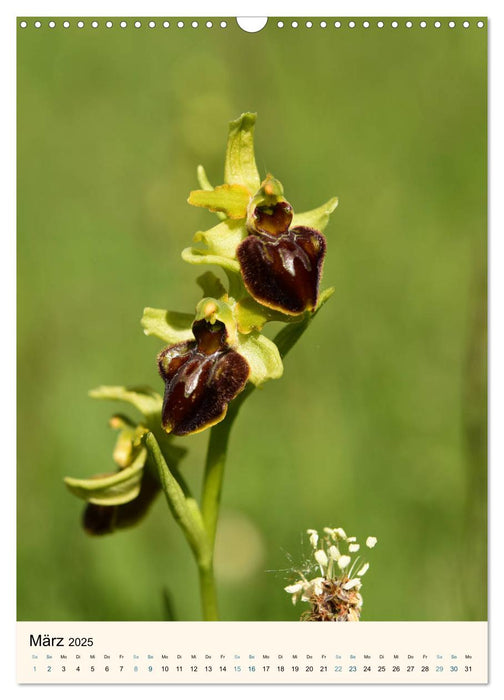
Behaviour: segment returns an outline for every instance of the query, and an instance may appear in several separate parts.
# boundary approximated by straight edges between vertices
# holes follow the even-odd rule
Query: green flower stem
[[[207,453],[203,483],[201,511],[210,546],[213,552],[215,540],[224,472],[227,455],[229,439],[232,426],[242,404],[255,387],[249,384],[245,390],[230,404],[225,420],[217,424],[211,429]]]
[[[254,386],[250,385],[230,404],[225,420],[217,424],[211,429],[207,453],[203,482],[201,508],[202,517],[207,536],[211,559],[208,567],[204,569],[200,568],[200,583],[203,611],[206,619],[218,619],[215,581],[213,573],[213,559],[223,480],[231,429],[240,407],[253,390]],[[212,613],[215,617],[206,617]]]
[[[211,429],[206,459],[201,506],[203,520],[212,550],[215,540],[224,472],[231,426],[227,419],[220,423]]]
[[[217,598],[215,581],[213,569],[213,562],[210,562],[210,564],[206,566],[199,565],[198,569],[199,573],[200,589],[203,618],[206,621],[217,621],[218,619]]]

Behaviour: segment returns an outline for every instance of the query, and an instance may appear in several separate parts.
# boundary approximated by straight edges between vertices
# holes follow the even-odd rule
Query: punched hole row
[[[181,28],[188,26],[196,29],[201,26],[208,28],[216,27],[227,28],[226,20],[201,22],[196,21],[188,22],[180,21],[176,22],[162,21],[157,22],[153,20],[143,22],[139,20],[129,22],[125,20],[115,21],[109,20],[101,23],[108,29],[117,26],[124,28],[131,26],[138,28],[145,26],[152,28],[160,27],[167,28],[174,26]],[[295,20],[288,22],[280,20],[275,24],[279,28],[290,27],[294,28],[305,27],[309,29],[317,25],[322,28],[326,28],[332,25],[338,29],[346,26],[351,29],[357,27],[359,23],[353,20],[346,22],[337,21],[333,23],[323,20],[317,23],[310,21],[303,22]],[[360,25],[365,29],[369,28],[374,24],[365,19]],[[100,22],[95,20],[87,23],[92,28],[100,27]],[[86,22],[79,20],[74,25],[81,29],[86,26]],[[442,28],[443,22],[437,20],[432,23],[435,28]],[[415,24],[410,20],[404,22],[405,28],[412,28]],[[424,20],[418,22],[419,28],[426,28],[429,24]],[[452,20],[446,23],[449,28],[455,28],[458,24]],[[387,24],[381,20],[376,22],[376,27],[384,28]],[[389,25],[395,29],[401,25],[398,21],[394,20]],[[472,24],[466,20],[459,23],[465,28],[469,28]],[[28,21],[22,20],[19,25],[22,29],[29,26]],[[38,20],[33,22],[33,26],[38,29],[44,25]],[[51,19],[46,25],[51,28],[55,28],[57,23]],[[72,23],[66,20],[62,22],[63,28],[69,28]],[[478,28],[483,28],[486,24],[480,20],[475,23]]]
[[[295,20],[291,22],[285,22],[280,19],[277,23],[278,28],[290,27],[294,28],[305,27],[309,29],[317,25],[324,29],[329,26],[333,26],[338,29],[346,26],[351,29],[355,28],[359,25],[366,29],[371,27],[374,23],[364,20],[361,24],[353,20],[347,22],[335,21],[334,23],[323,20],[318,23],[310,21],[302,22]],[[377,28],[384,28],[388,23],[381,20],[375,22]],[[394,30],[400,26],[399,21],[394,20],[389,23]],[[432,23],[435,28],[440,28],[444,25],[441,21],[437,20]],[[404,22],[405,28],[412,28],[415,23],[409,20]],[[449,28],[453,28],[457,26],[456,22],[452,20],[445,23]],[[418,22],[418,26],[425,29],[429,24],[424,20]],[[458,22],[465,28],[469,28],[472,24],[468,21]],[[480,20],[475,23],[478,28],[483,28],[486,24]]]
[[[73,24],[79,29],[83,28],[87,25],[93,28],[97,28],[101,25],[110,28],[117,26],[124,28],[131,26],[138,28],[145,26],[152,28],[160,27],[167,28],[174,26],[181,28],[188,26],[195,28],[202,26],[209,28],[215,27],[226,28],[229,24],[225,21],[207,21],[201,23],[197,21],[188,22],[180,21],[176,22],[162,21],[157,22],[153,20],[143,22],[139,20],[134,21],[118,20],[114,22],[110,20],[99,22],[95,20],[86,22],[79,20]],[[62,28],[69,28],[73,25],[70,21],[66,20],[61,23]],[[29,26],[28,21],[22,20],[19,24],[20,28],[25,28]],[[49,28],[55,28],[58,24],[52,20],[46,23]],[[37,20],[33,22],[33,26],[38,29],[42,27],[42,22]]]

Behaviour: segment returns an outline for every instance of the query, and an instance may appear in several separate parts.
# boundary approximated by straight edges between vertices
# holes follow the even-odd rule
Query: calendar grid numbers
[[[308,625],[304,623],[158,623],[154,622],[116,623],[63,623],[19,622],[18,627],[18,682],[23,683],[294,683],[487,683],[487,622],[384,622],[330,625]]]

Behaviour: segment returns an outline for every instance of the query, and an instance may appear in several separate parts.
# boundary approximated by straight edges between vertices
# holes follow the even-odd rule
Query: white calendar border
[[[496,125],[504,123],[503,95],[499,85],[503,78],[500,66],[504,66],[504,12],[497,2],[459,0],[455,2],[439,0],[419,2],[343,0],[337,4],[315,0],[302,3],[297,0],[257,0],[253,3],[216,0],[209,6],[208,2],[187,0],[179,6],[154,0],[114,2],[107,0],[35,2],[8,2],[3,4],[0,23],[4,96],[7,92],[7,110],[3,110],[1,131],[3,162],[2,193],[4,236],[2,250],[2,300],[8,300],[7,316],[3,324],[7,331],[0,364],[3,382],[2,423],[8,442],[7,458],[3,466],[8,475],[4,490],[2,517],[3,533],[11,533],[15,515],[15,421],[12,415],[15,402],[14,372],[15,352],[13,341],[15,337],[15,253],[14,240],[15,220],[15,113],[15,43],[14,20],[15,15],[66,14],[88,16],[94,14],[205,16],[322,16],[377,16],[448,16],[490,16],[489,36],[490,74],[490,138],[492,157],[489,162],[490,180],[490,380],[490,532],[491,555],[490,564],[490,686],[483,688],[479,686],[428,686],[429,697],[463,697],[470,693],[494,694],[503,690],[503,664],[498,651],[502,647],[503,599],[501,594],[503,570],[499,532],[503,529],[503,513],[496,494],[502,494],[504,455],[502,434],[504,369],[498,358],[504,357],[504,337],[501,311],[504,306],[503,242],[504,220],[501,202],[504,189],[503,164],[503,130]],[[69,695],[67,686],[15,686],[15,644],[15,577],[16,543],[11,536],[4,550],[4,573],[2,587],[2,687],[8,690],[10,697],[36,692],[38,697],[53,698],[59,694]],[[372,689],[373,699],[388,698],[395,693],[403,697],[404,686],[355,686],[351,691],[356,698]],[[111,697],[138,697],[136,686],[93,687],[93,695]],[[274,692],[289,698],[306,696],[308,686],[274,686]],[[207,699],[236,693],[235,686],[201,686],[199,692],[209,693]],[[169,692],[177,698],[191,695],[195,686],[170,686]],[[71,697],[88,696],[89,686],[72,686]],[[408,686],[407,692],[413,696],[426,691],[424,686]],[[257,688],[253,685],[239,687],[243,696],[257,692]],[[166,686],[150,686],[148,693],[167,693]]]

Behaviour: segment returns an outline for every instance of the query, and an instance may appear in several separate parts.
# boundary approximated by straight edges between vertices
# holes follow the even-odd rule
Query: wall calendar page
[[[487,16],[292,16],[242,19],[210,16],[17,16],[17,253],[18,259],[17,682],[21,684],[487,684]]]

